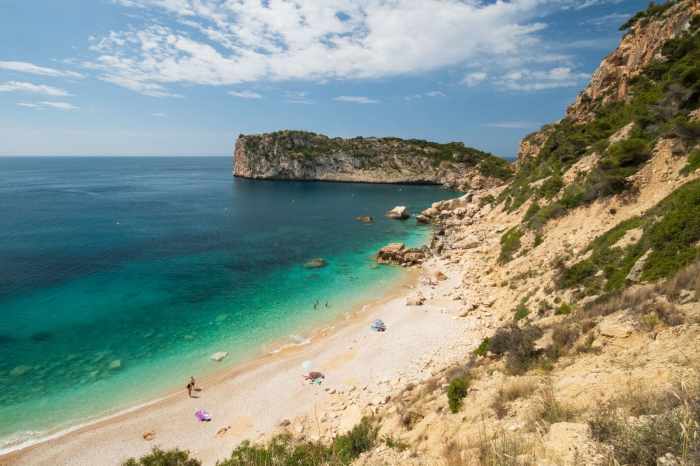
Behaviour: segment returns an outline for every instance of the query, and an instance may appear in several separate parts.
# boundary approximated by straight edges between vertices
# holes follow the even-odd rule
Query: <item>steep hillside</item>
[[[436,203],[421,214],[421,220],[434,223],[435,232],[421,268],[422,277],[407,299],[405,312],[447,315],[452,326],[464,329],[460,339],[429,348],[411,369],[389,380],[345,392],[331,390],[332,410],[296,418],[268,443],[254,447],[247,443],[233,453],[239,458],[275,458],[280,464],[429,465],[459,466],[468,465],[613,465],[688,466],[700,464],[700,6],[696,0],[678,0],[641,11],[622,26],[626,33],[618,49],[607,57],[564,118],[523,139],[515,173],[506,185],[486,184],[459,198]],[[225,466],[256,464],[233,458]],[[357,426],[343,435],[350,420]]]
[[[333,138],[313,133],[298,131],[280,131],[274,133],[255,135],[240,135],[236,143],[234,161],[234,175],[238,177],[261,179],[292,180],[312,180],[358,182],[387,183],[442,184],[455,189],[484,188],[500,184],[513,174],[507,162],[490,154],[456,143],[441,144],[419,140],[404,140],[396,138]]]

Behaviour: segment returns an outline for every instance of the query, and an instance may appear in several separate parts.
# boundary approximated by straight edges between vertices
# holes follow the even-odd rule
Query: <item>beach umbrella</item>
[[[307,372],[311,370],[312,366],[313,366],[312,361],[307,360],[302,363],[302,368]]]

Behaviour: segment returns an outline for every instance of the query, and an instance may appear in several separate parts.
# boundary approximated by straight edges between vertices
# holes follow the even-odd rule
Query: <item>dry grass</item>
[[[531,429],[545,432],[549,429],[549,425],[560,422],[566,422],[574,420],[577,416],[577,412],[573,408],[558,400],[554,393],[551,383],[547,383],[541,391],[529,414],[528,424]]]
[[[696,300],[700,298],[700,261],[696,261],[696,262],[683,269],[672,278],[657,286],[657,291],[669,297],[672,302],[678,302],[680,295],[683,290],[687,290],[695,293],[695,298]]]
[[[611,401],[597,411],[589,422],[594,438],[602,444],[601,451],[610,464],[656,465],[659,457],[669,454],[675,457],[678,465],[687,466],[700,464],[700,385],[679,384],[671,390],[650,393],[639,386],[633,386],[622,396]]]
[[[491,406],[499,420],[508,414],[508,404],[518,399],[529,398],[537,389],[537,383],[534,379],[522,377],[514,379],[500,387],[491,405]]]

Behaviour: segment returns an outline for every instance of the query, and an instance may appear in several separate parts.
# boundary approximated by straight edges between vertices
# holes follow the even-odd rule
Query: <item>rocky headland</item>
[[[512,169],[506,161],[491,154],[456,143],[441,144],[422,140],[405,140],[397,138],[333,138],[309,132],[284,130],[272,133],[255,135],[240,135],[236,142],[234,156],[234,175],[243,178],[281,180],[296,180],[412,184],[437,184],[460,190],[493,187],[501,184],[512,176]]]

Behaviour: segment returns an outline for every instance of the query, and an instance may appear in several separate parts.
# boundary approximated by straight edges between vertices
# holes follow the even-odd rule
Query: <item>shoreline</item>
[[[290,343],[287,338],[281,338],[263,344],[248,357],[230,366],[198,378],[198,385],[206,388],[203,395],[229,381],[267,365],[284,363],[310,346],[321,347],[329,339],[351,326],[359,323],[371,313],[390,301],[403,298],[418,284],[419,271],[408,269],[390,285],[397,290],[385,292],[381,297],[362,301],[347,310],[341,311],[335,316],[323,322],[310,322],[304,326],[294,330],[305,336],[304,341],[297,343]],[[155,398],[80,422],[72,426],[47,432],[44,436],[26,441],[0,450],[0,465],[22,464],[22,458],[38,449],[55,447],[60,448],[61,441],[111,425],[118,425],[130,416],[143,416],[154,410],[164,409],[182,399],[184,389],[170,390]]]

